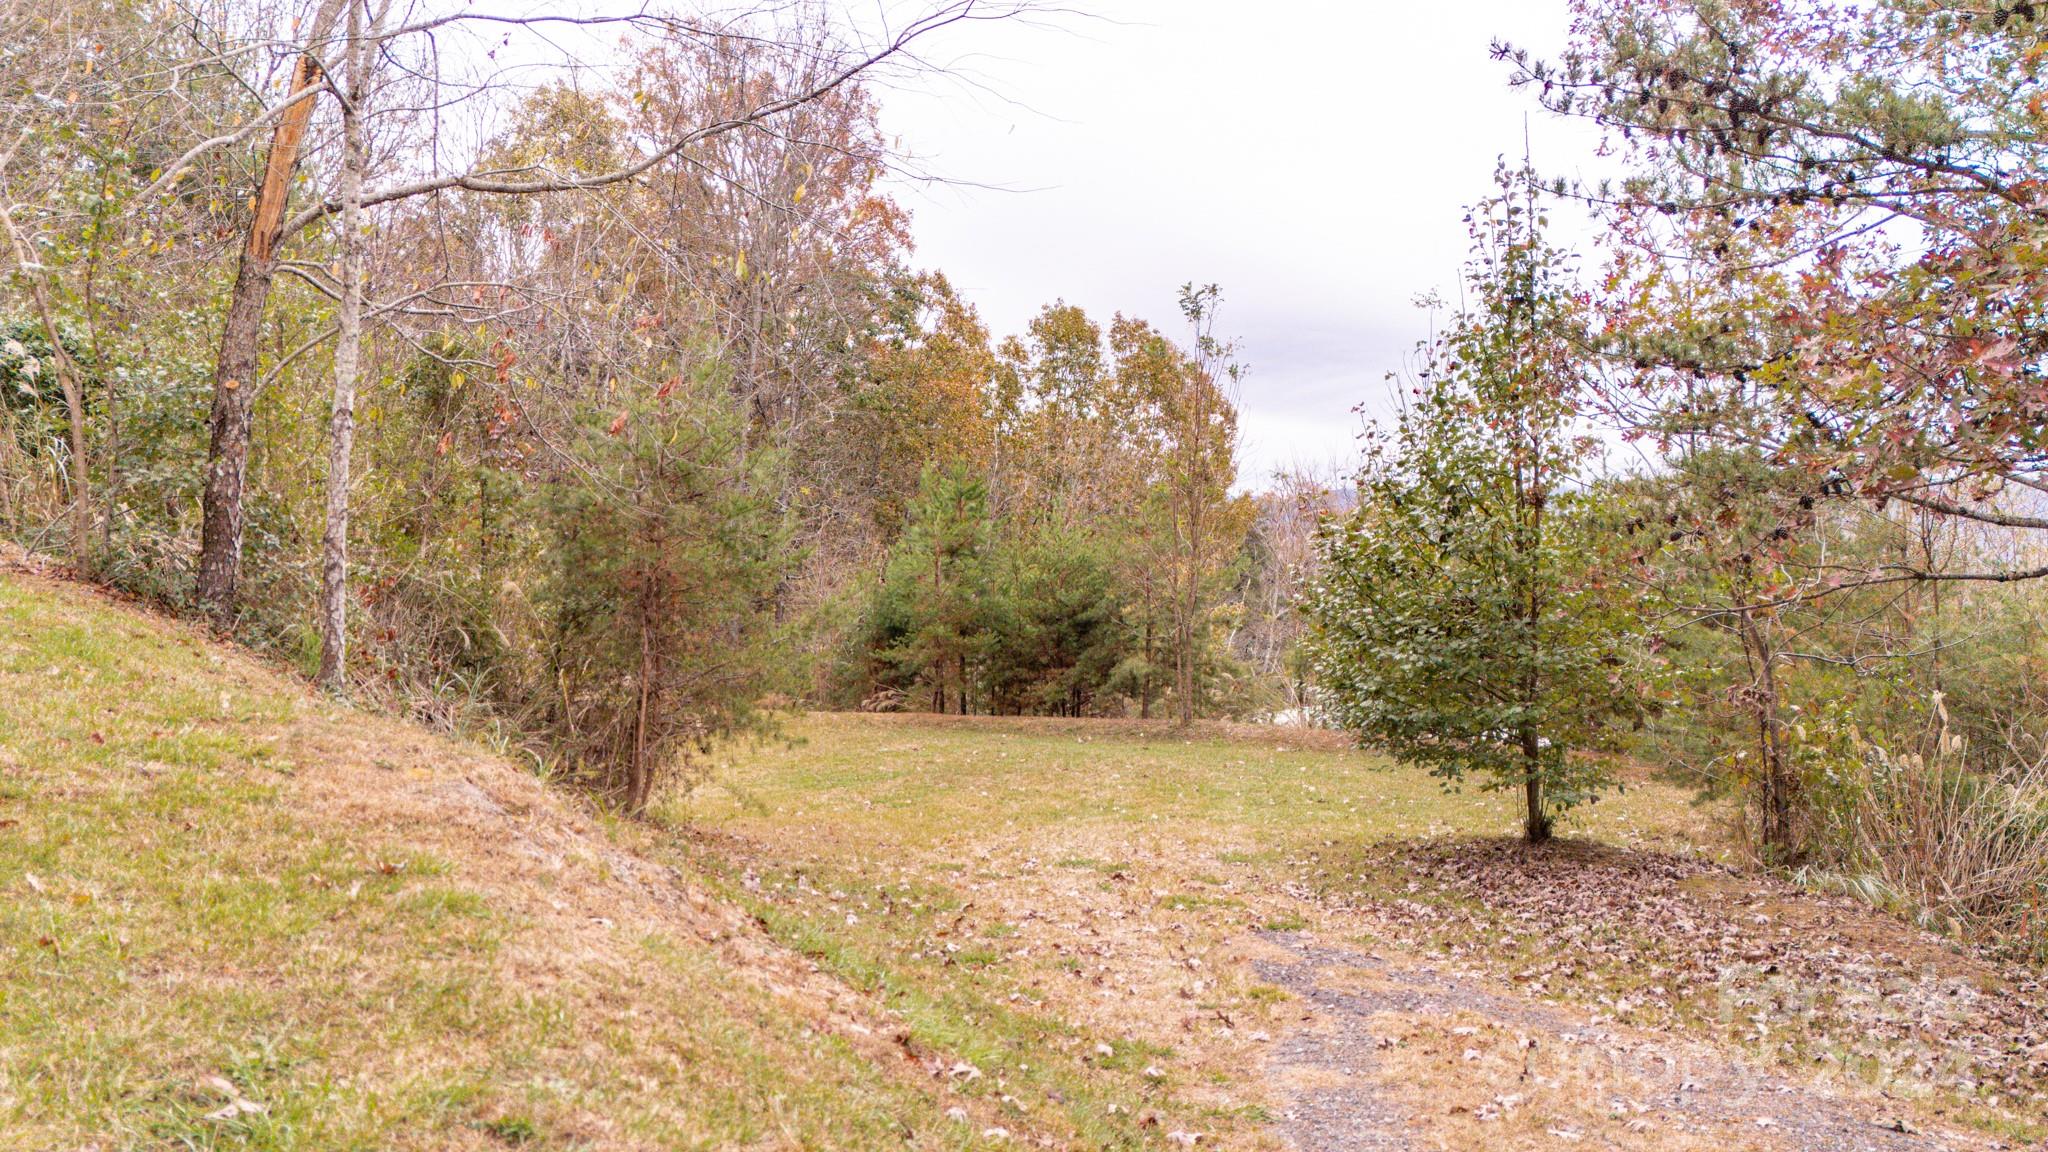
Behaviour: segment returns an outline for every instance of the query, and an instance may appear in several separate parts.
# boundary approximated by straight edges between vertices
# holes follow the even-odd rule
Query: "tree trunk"
[[[52,344],[66,407],[69,439],[72,455],[72,493],[71,525],[73,541],[73,562],[81,572],[91,567],[91,532],[92,510],[90,467],[83,406],[83,382],[77,366],[63,345],[41,285],[36,292],[46,331]]]
[[[652,703],[652,681],[656,672],[652,644],[652,623],[647,606],[643,604],[640,623],[642,657],[639,678],[638,705],[635,726],[634,748],[627,782],[626,811],[636,816],[644,810],[651,791],[651,773],[647,758],[647,731]]]
[[[321,661],[317,679],[321,687],[336,694],[346,689],[349,496],[352,474],[352,447],[355,428],[354,410],[363,335],[364,259],[361,220],[364,171],[367,162],[364,117],[368,90],[366,50],[359,5],[350,3],[347,42],[349,94],[343,109],[343,156],[340,174],[342,252],[341,293],[334,358],[320,605]]]
[[[63,343],[44,270],[5,205],[0,205],[0,225],[14,251],[20,274],[28,282],[38,319],[52,350],[53,370],[57,375],[66,408],[71,455],[68,498],[71,505],[69,517],[72,537],[73,563],[83,572],[90,562],[91,493],[90,462],[87,451],[82,374]],[[0,168],[4,168],[12,153],[0,161]]]
[[[1553,833],[1553,821],[1548,813],[1543,792],[1543,779],[1540,758],[1540,743],[1533,728],[1524,727],[1519,733],[1525,766],[1523,790],[1525,801],[1525,840],[1532,845],[1550,841]]]
[[[1144,608],[1146,615],[1143,627],[1143,652],[1145,667],[1144,679],[1140,686],[1141,719],[1150,719],[1154,684],[1154,647],[1151,598],[1148,585]]]
[[[244,495],[254,404],[257,392],[260,327],[277,265],[276,253],[292,178],[317,98],[308,97],[291,106],[278,120],[225,320],[215,369],[208,461],[202,505],[202,544],[195,590],[201,606],[217,616],[229,616],[235,608],[245,521]],[[322,70],[313,50],[329,37],[344,0],[322,0],[295,71],[288,96],[296,96],[320,81]]]
[[[1756,721],[1760,773],[1757,781],[1760,847],[1766,862],[1782,865],[1796,863],[1802,853],[1797,826],[1797,785],[1784,744],[1783,723],[1779,715],[1779,694],[1775,678],[1775,647],[1749,611],[1741,614],[1744,649],[1753,664],[1752,705]]]

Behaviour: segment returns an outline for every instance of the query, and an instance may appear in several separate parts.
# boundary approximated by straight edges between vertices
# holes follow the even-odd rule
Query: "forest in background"
[[[893,162],[870,84],[913,74],[921,42],[1029,11],[964,0],[932,6],[898,28],[857,32],[820,5],[773,6],[708,23],[679,16],[520,20],[327,0],[316,6],[85,3],[11,10],[6,178],[13,255],[0,380],[12,433],[0,444],[1,510],[11,534],[115,586],[209,615],[340,691],[446,726],[491,729],[640,806],[664,764],[757,724],[762,700],[1020,714],[1255,715],[1299,703],[1287,667],[1287,569],[1308,551],[1299,494],[1236,495],[1235,362],[1214,328],[1221,294],[1189,285],[1169,325],[1050,303],[1023,334],[997,340],[940,273],[917,268],[905,211],[880,188]],[[625,58],[612,70],[496,63],[577,33],[619,38]]]
[[[777,704],[1075,716],[1318,716],[1445,775],[1524,792],[1531,840],[1635,759],[1743,799],[1741,837],[1761,857],[1945,923],[2039,949],[2048,885],[2042,578],[2048,577],[2048,150],[2048,13],[2010,0],[1905,0],[1850,10],[1749,0],[1579,0],[1572,49],[1552,62],[1500,45],[1504,76],[1554,114],[1593,120],[1630,176],[1592,187],[1509,166],[1475,210],[1464,289],[1398,382],[1405,404],[1352,478],[1240,476],[1235,447],[1241,369],[1219,289],[1187,284],[1176,318],[1094,317],[1058,301],[1001,339],[911,250],[908,214],[882,191],[897,154],[878,126],[879,84],[926,70],[922,44],[1029,15],[1030,5],[943,1],[884,31],[843,25],[827,5],[777,5],[707,23],[690,15],[512,19],[385,2],[15,3],[0,10],[6,296],[0,298],[0,516],[11,536],[111,585],[211,618],[357,699],[515,745],[637,810],[673,771],[727,736],[758,729]],[[1565,201],[1595,210],[1599,247],[1576,256],[1550,245],[1547,216]],[[550,54],[581,34],[618,44],[604,70]]]

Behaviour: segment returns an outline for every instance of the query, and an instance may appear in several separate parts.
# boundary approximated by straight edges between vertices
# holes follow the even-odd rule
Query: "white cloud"
[[[1592,152],[1586,129],[1548,120],[1487,53],[1496,36],[1551,54],[1564,42],[1565,0],[1472,0],[1462,5],[1291,0],[1120,0],[1046,30],[996,24],[974,33],[964,78],[884,93],[885,123],[930,171],[958,184],[898,188],[914,215],[920,264],[945,270],[998,334],[1015,331],[1055,296],[1082,305],[1103,321],[1119,309],[1176,328],[1176,288],[1185,281],[1220,283],[1225,299],[1218,332],[1237,336],[1253,372],[1244,390],[1245,481],[1255,483],[1276,466],[1352,456],[1359,405],[1384,411],[1385,379],[1428,329],[1412,300],[1432,288],[1453,292],[1466,247],[1463,205],[1488,194],[1497,156],[1520,157],[1527,122],[1539,169],[1571,176]]]

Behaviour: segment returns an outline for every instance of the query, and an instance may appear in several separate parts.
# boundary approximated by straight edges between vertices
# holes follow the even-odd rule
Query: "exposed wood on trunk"
[[[226,316],[215,366],[208,463],[202,505],[203,525],[196,593],[202,606],[219,616],[234,611],[245,522],[244,496],[254,405],[258,388],[258,364],[261,324],[277,266],[276,245],[280,237],[291,184],[317,99],[297,99],[278,120]],[[323,68],[314,52],[330,37],[344,0],[324,0],[315,15],[305,49],[295,67],[289,96],[294,97],[323,82]]]

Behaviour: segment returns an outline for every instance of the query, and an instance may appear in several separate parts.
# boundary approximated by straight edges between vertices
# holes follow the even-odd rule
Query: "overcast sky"
[[[1373,0],[1082,0],[1096,18],[1063,18],[1055,30],[994,25],[955,39],[973,82],[942,82],[884,93],[885,124],[923,166],[955,183],[897,189],[914,216],[918,264],[945,271],[998,336],[1019,331],[1041,305],[1061,297],[1104,321],[1120,309],[1178,333],[1177,286],[1189,281],[1220,283],[1225,298],[1219,329],[1238,338],[1252,373],[1243,394],[1241,482],[1256,487],[1278,465],[1350,460],[1363,402],[1384,411],[1387,371],[1400,367],[1428,325],[1414,298],[1434,288],[1453,294],[1466,245],[1462,206],[1489,193],[1496,157],[1521,155],[1526,117],[1539,169],[1569,176],[1593,163],[1586,129],[1547,120],[1487,51],[1496,36],[1549,53],[1564,42],[1565,0],[1469,0],[1457,6]]]

